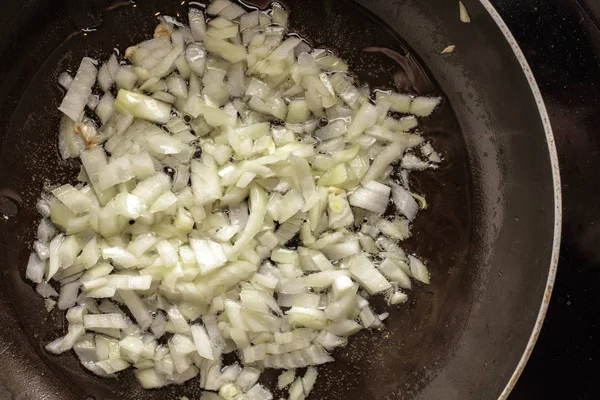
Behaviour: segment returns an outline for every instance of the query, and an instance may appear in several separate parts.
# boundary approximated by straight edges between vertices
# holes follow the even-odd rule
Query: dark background
[[[494,0],[495,5],[521,46],[538,82],[549,112],[559,155],[563,195],[563,233],[560,260],[556,284],[545,323],[537,344],[520,380],[509,400],[558,399],[600,399],[600,296],[600,194],[600,0]]]

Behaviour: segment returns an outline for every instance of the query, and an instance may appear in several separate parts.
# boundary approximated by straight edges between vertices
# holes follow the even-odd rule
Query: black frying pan
[[[431,207],[416,220],[414,237],[405,247],[425,257],[433,274],[433,285],[412,290],[409,304],[393,312],[384,332],[362,332],[335,354],[336,362],[319,368],[320,376],[312,399],[506,399],[532,349],[547,306],[554,279],[560,232],[560,196],[556,154],[546,111],[530,71],[513,38],[487,0],[464,0],[473,21],[468,25],[459,21],[457,0],[324,0],[284,1],[292,13],[292,27],[315,44],[332,48],[345,58],[361,80],[375,87],[392,87],[419,94],[442,93],[445,101],[435,115],[424,122],[424,130],[447,159],[438,171],[414,174],[413,185],[427,196]],[[0,6],[0,80],[0,212],[6,216],[0,219],[0,350],[0,394],[19,399],[179,399],[183,394],[195,399],[200,391],[195,383],[144,392],[129,372],[114,380],[99,379],[85,372],[73,355],[50,356],[42,349],[45,343],[63,334],[64,322],[59,310],[47,315],[42,300],[22,277],[38,217],[34,205],[46,182],[55,183],[74,179],[79,167],[73,162],[60,161],[55,144],[59,118],[57,109],[63,94],[56,84],[57,75],[64,70],[75,70],[84,54],[105,60],[115,45],[122,49],[147,37],[156,23],[155,12],[184,15],[187,5],[173,0],[140,0],[136,7],[121,2],[109,7],[106,0],[71,1],[31,0],[3,2]],[[454,53],[442,56],[439,52],[449,44],[457,45]],[[96,26],[100,29],[84,33],[80,29]],[[267,383],[276,374],[266,374]]]

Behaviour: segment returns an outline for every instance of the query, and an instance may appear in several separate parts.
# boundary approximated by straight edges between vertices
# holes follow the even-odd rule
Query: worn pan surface
[[[459,22],[457,2],[441,0],[301,0],[284,2],[292,12],[292,26],[315,45],[333,48],[347,60],[360,79],[376,87],[393,87],[415,93],[441,93],[445,98],[440,110],[422,125],[435,146],[446,158],[439,171],[414,174],[413,185],[428,198],[430,206],[415,223],[415,236],[405,247],[425,257],[433,275],[433,284],[412,290],[409,304],[393,312],[384,332],[365,332],[352,338],[348,346],[336,353],[336,363],[321,368],[314,399],[490,399],[507,397],[531,351],[548,303],[555,272],[560,226],[560,199],[556,155],[545,109],[534,81],[517,45],[487,0],[464,0],[472,19],[471,25]],[[141,389],[129,373],[116,380],[97,379],[82,369],[73,355],[48,356],[42,346],[63,333],[64,323],[60,312],[45,313],[43,302],[22,277],[38,217],[34,205],[45,184],[71,180],[76,176],[77,164],[60,161],[55,144],[59,115],[56,109],[63,94],[55,82],[59,72],[75,69],[84,54],[105,60],[114,46],[122,49],[147,37],[155,23],[154,13],[185,14],[186,4],[169,0],[140,1],[106,9],[107,0],[65,2],[48,0],[6,1],[0,5],[0,60],[0,213],[0,320],[0,398],[35,399],[176,399],[183,395],[194,399],[200,391],[195,383],[148,392]],[[454,53],[442,56],[439,51],[451,44],[457,45]],[[81,32],[81,28],[97,26],[97,31]]]

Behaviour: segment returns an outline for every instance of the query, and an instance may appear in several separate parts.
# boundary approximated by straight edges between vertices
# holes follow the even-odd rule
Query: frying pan
[[[507,399],[533,347],[547,307],[555,275],[561,224],[559,178],[553,137],[541,96],[521,51],[488,0],[463,0],[473,21],[469,24],[460,23],[457,2],[444,0],[284,0],[292,15],[290,28],[306,37],[314,46],[329,46],[347,60],[359,79],[374,87],[393,88],[418,94],[442,93],[444,100],[439,110],[421,126],[445,159],[438,171],[413,174],[412,186],[427,196],[430,206],[414,223],[414,236],[403,247],[425,257],[433,275],[432,284],[412,290],[409,304],[393,311],[384,331],[364,332],[352,337],[348,345],[335,353],[336,362],[319,368],[320,376],[312,399]],[[187,4],[170,0],[146,0],[133,4],[96,1],[23,0],[0,4],[0,145],[0,273],[0,399],[178,399],[183,395],[196,399],[200,391],[196,383],[144,392],[129,372],[114,380],[96,378],[82,369],[73,355],[50,356],[42,349],[45,343],[63,334],[65,324],[60,311],[45,312],[42,301],[22,278],[38,218],[34,205],[45,185],[74,180],[78,169],[76,162],[60,161],[55,143],[60,114],[56,111],[63,94],[56,84],[57,75],[64,70],[74,71],[83,55],[105,60],[114,46],[121,49],[147,38],[155,24],[155,13],[185,15]],[[439,54],[450,43],[457,47],[452,54]],[[274,372],[263,377],[266,383],[273,382]]]

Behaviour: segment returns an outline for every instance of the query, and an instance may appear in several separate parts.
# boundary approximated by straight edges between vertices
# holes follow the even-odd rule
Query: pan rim
[[[562,194],[558,155],[553,131],[545,103],[538,85],[530,66],[521,48],[501,16],[489,0],[478,0],[492,18],[504,36],[511,48],[527,80],[538,109],[545,134],[552,173],[554,200],[554,225],[552,249],[550,261],[549,272],[543,297],[534,326],[524,351],[514,372],[498,398],[500,400],[507,400],[509,395],[514,388],[524,369],[529,359],[537,341],[545,319],[556,278],[558,266],[561,238],[562,220]]]

